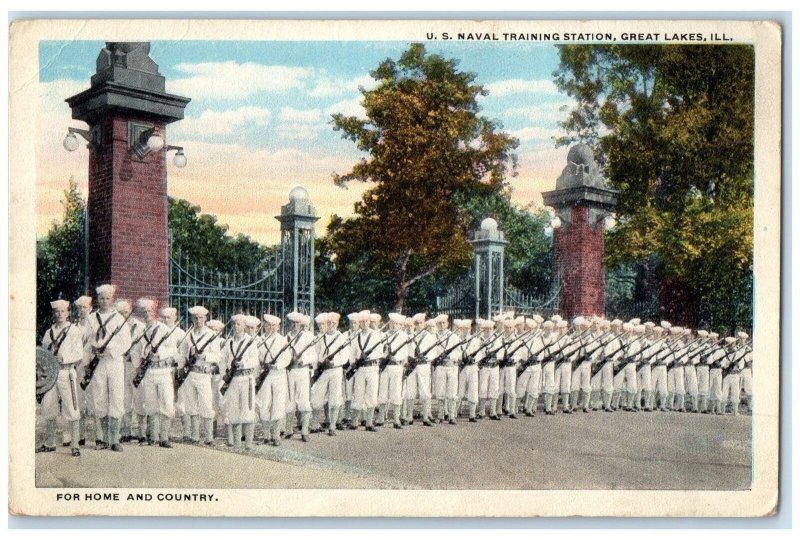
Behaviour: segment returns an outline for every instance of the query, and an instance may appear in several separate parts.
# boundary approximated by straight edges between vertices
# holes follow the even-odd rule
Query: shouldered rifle
[[[728,356],[728,354],[733,354],[733,359],[729,359],[729,365],[723,369],[723,377],[727,376],[731,374],[740,372],[744,368],[739,369],[739,365],[744,359],[744,355],[737,357],[738,353],[744,350],[746,354],[745,348],[740,346],[729,353],[726,350],[726,359]]]
[[[325,334],[323,333],[318,336],[305,346],[299,351],[295,350],[293,345],[289,345],[292,350],[292,361],[290,365],[290,369],[293,369],[297,367],[296,362],[309,349],[314,346],[323,338]],[[298,366],[302,368],[302,365]],[[300,335],[300,333],[297,334]]]
[[[502,333],[498,333],[485,342],[480,345],[479,348],[470,354],[466,355],[465,361],[465,365],[471,364],[475,362],[475,358],[478,354],[492,345],[500,338],[502,337]],[[471,339],[481,338],[480,334],[479,334]]]
[[[272,368],[275,361],[288,349],[293,345],[292,340],[298,340],[301,333],[299,333],[290,340],[274,355],[271,354],[268,347],[266,346],[265,357],[270,356],[273,360],[269,362],[260,362],[262,370],[256,380],[255,388],[257,393],[259,391]]]
[[[250,340],[239,353],[237,356],[235,353],[233,360],[223,376],[223,383],[220,388],[220,392],[223,396],[227,391],[234,377],[235,372],[238,368],[240,362],[246,352],[253,343],[257,340],[257,336],[251,336]]]
[[[534,331],[530,330],[525,332],[512,341],[505,346],[507,346],[517,341],[521,342],[510,351],[506,350],[501,367],[512,367],[512,364],[509,360],[517,351],[526,346],[526,340]]]
[[[585,330],[578,334],[573,337],[566,343],[557,351],[551,354],[551,356],[556,357],[560,355],[562,356],[557,360],[553,370],[558,370],[563,364],[568,363],[573,363],[570,359],[574,351],[571,351],[568,356],[563,354],[563,351],[568,347],[575,345],[576,339],[579,341],[583,339],[589,330]],[[561,338],[555,341],[557,343]]]
[[[385,344],[386,339],[385,335],[379,339],[377,343],[367,350],[362,350],[362,351],[358,359],[350,365],[346,371],[345,376],[346,380],[350,380],[354,376],[358,369],[364,365],[368,360],[370,354],[378,347]]]
[[[379,365],[379,371],[383,371],[391,362],[394,357],[401,349],[409,344],[420,334],[425,330],[421,330],[412,336],[408,338],[402,343],[396,347],[392,349],[392,343],[389,342],[387,337],[387,342],[386,344],[388,349],[387,354],[381,361]]]
[[[593,336],[591,340],[586,343],[581,344],[580,348],[584,349],[584,352],[578,358],[576,362],[580,363],[584,361],[590,357],[595,352],[604,346],[602,342],[591,350],[587,352],[585,349],[589,346],[593,344],[598,341],[602,341],[603,338],[612,333],[610,332],[604,332],[596,336]]]
[[[175,380],[175,388],[176,392],[180,388],[187,378],[192,369],[198,360],[199,356],[202,355],[206,348],[221,335],[222,331],[218,333],[211,331],[211,337],[201,346],[203,347],[196,348],[194,353],[190,354],[188,360],[184,366],[176,371]],[[188,335],[189,331],[185,334]]]
[[[646,337],[641,335],[640,337],[628,343],[622,347],[623,357],[620,361],[619,365],[614,367],[614,371],[613,372],[615,376],[625,368],[629,364],[637,362],[636,355],[632,356],[627,356],[627,351],[630,346],[640,341]]]
[[[92,359],[86,366],[84,370],[84,376],[80,384],[82,389],[86,390],[92,379],[95,371],[99,363],[100,359],[99,355],[103,353],[105,349],[126,324],[132,314],[132,312],[125,316],[123,321],[103,344],[94,350]]]
[[[406,378],[412,373],[416,366],[422,364],[428,352],[429,352],[449,339],[450,334],[439,340],[424,351],[420,352],[419,349],[419,344],[415,342],[415,354],[409,357],[408,361],[406,364],[404,372],[404,378]],[[424,329],[415,335],[415,337],[422,333]]]
[[[177,324],[173,329],[168,332],[156,345],[153,345],[146,337],[144,338],[147,342],[151,349],[145,358],[141,361],[133,378],[132,383],[135,388],[138,388],[147,372],[152,362],[153,355],[157,352],[160,347],[174,332],[178,328]]]
[[[460,338],[455,334],[450,334],[447,339],[455,335],[458,342],[453,346],[443,351],[432,363],[432,367],[437,367],[442,364],[451,353],[462,345],[465,341]]]

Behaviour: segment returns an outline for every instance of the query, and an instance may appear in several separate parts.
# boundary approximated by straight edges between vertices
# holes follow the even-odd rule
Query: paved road
[[[73,486],[80,487],[269,488],[314,488],[559,489],[746,489],[751,481],[751,417],[718,416],[671,413],[628,413],[619,411],[612,414],[599,412],[488,421],[424,427],[419,422],[402,430],[383,427],[375,434],[363,430],[342,432],[335,437],[314,434],[308,444],[297,439],[286,441],[278,448],[259,445],[252,453],[234,452],[225,447],[207,448],[176,444],[173,450],[127,444],[123,453],[86,449],[80,458],[73,458],[62,447],[54,454],[37,454],[37,485],[41,487]]]

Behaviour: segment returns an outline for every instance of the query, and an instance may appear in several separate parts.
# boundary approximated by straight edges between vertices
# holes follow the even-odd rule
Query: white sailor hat
[[[684,334],[688,336],[690,336],[692,333],[692,329],[687,327],[683,329]]]
[[[514,319],[515,326],[516,325],[524,325],[526,322],[526,317],[522,316],[519,316]]]
[[[748,334],[742,331],[738,331],[736,335],[739,339],[746,339],[750,336]]]
[[[708,331],[704,330],[698,330],[697,333],[699,337],[708,337],[709,335]]]
[[[245,324],[246,322],[246,315],[239,313],[232,315],[231,320],[235,323],[240,323]]]
[[[163,317],[175,317],[177,316],[177,312],[176,308],[172,307],[165,307],[160,310],[160,315]]]
[[[197,305],[192,307],[188,309],[188,313],[191,315],[202,316],[207,316],[209,312],[208,311],[204,306]]]
[[[425,325],[430,328],[435,328],[437,325],[437,323],[435,319],[430,319],[426,321],[425,320]]]
[[[536,318],[532,317],[530,318],[526,318],[525,321],[525,326],[530,329],[534,329],[538,327],[541,321],[537,321]]]
[[[726,344],[730,345],[736,342],[736,338],[734,337],[726,337],[724,340]]]
[[[329,322],[327,315],[327,313],[323,312],[321,312],[316,315],[314,321],[318,324]]]
[[[347,316],[348,321],[352,322],[351,323],[355,322],[359,322],[359,314],[355,312],[351,313],[350,312]]]
[[[217,332],[221,331],[225,326],[225,324],[221,321],[214,319],[207,321],[206,326]]]
[[[666,330],[666,329],[660,326],[657,326],[653,328],[653,331],[657,334],[662,334],[667,331]]]
[[[484,329],[489,329],[494,328],[495,324],[492,320],[481,319],[478,323],[479,328]]]
[[[339,322],[341,318],[341,315],[337,312],[328,312],[328,315],[329,321],[333,323],[338,325]]]
[[[545,321],[542,324],[543,329],[548,330],[552,330],[554,326],[554,322],[549,320]]]
[[[544,318],[540,315],[539,314],[535,314],[531,317],[539,324],[541,324],[544,322]]]
[[[247,315],[246,317],[245,315],[245,325],[250,328],[256,328],[260,325],[260,320],[256,317],[251,315]]]
[[[661,320],[663,321],[660,322],[660,326],[665,329],[667,329],[671,328],[672,325],[669,322]]]
[[[301,325],[308,326],[310,325],[311,321],[311,319],[309,315],[303,315],[305,314],[301,315],[300,320]]]
[[[80,296],[74,303],[75,305],[81,307],[91,307],[92,305],[92,297],[88,296]]]
[[[436,316],[434,319],[437,323],[447,323],[449,319],[448,315],[443,313]]]
[[[627,332],[632,330],[634,326],[631,324],[627,322],[622,324],[622,329]]]
[[[363,310],[359,312],[360,321],[364,322],[369,321],[370,314],[371,314],[370,310]]]
[[[590,324],[590,323],[585,317],[581,316],[578,316],[573,319],[573,325],[578,326],[584,326]]]
[[[652,329],[656,326],[654,322],[650,321],[648,321],[644,323],[644,326],[648,329]]]
[[[114,308],[119,311],[124,311],[128,312],[131,311],[131,305],[128,299],[119,299],[114,303]]]
[[[68,309],[70,304],[69,301],[61,299],[57,299],[59,300],[51,301],[50,304],[51,308],[54,309]]]
[[[264,322],[271,326],[280,325],[281,321],[282,320],[278,317],[274,315],[270,314],[264,314],[263,317]]]
[[[505,318],[504,314],[500,313],[502,314],[498,314],[492,317],[491,320],[496,323],[503,323],[501,322],[505,320]]]
[[[508,311],[502,314],[507,319],[514,319],[515,317],[515,312],[513,311]]]
[[[99,286],[96,289],[97,294],[101,294],[105,293],[109,294],[113,296],[116,292],[116,288],[114,285],[110,284],[103,284]]]
[[[637,325],[641,324],[641,319],[639,318],[634,318],[630,320],[629,323],[633,325]]]
[[[426,313],[416,313],[412,318],[415,323],[420,324],[425,322],[426,318]]]
[[[155,300],[148,298],[139,298],[136,302],[136,307],[147,311],[151,313],[156,309],[157,303]]]
[[[516,325],[516,323],[514,319],[510,319],[506,318],[508,319],[503,319],[501,323],[505,329],[513,329]]]
[[[370,313],[367,319],[371,322],[381,322],[382,318],[380,314],[378,313]]]
[[[286,318],[291,322],[301,323],[303,319],[303,315],[299,312],[293,311],[286,315]]]
[[[561,316],[558,314],[554,314],[556,315],[551,316],[550,320],[554,322],[555,323],[557,323],[563,320]]]
[[[556,323],[557,328],[566,328],[569,326],[566,320],[561,320],[560,321]]]
[[[683,329],[677,326],[673,326],[669,328],[669,330],[670,334],[675,335],[679,335],[683,333]]]
[[[456,328],[463,329],[468,329],[471,327],[472,321],[468,319],[454,319],[453,324]]]
[[[623,321],[619,319],[615,319],[610,322],[610,326],[621,326],[623,325]]]
[[[603,320],[598,321],[598,327],[601,328],[610,328],[612,322],[606,319],[601,319]]]
[[[709,332],[709,337],[715,339],[719,337],[719,333],[717,332]]]
[[[633,331],[638,334],[644,334],[646,329],[645,326],[641,324],[638,324],[633,327]]]
[[[401,314],[397,313],[389,313],[388,315],[388,319],[392,322],[394,323],[401,324],[405,321],[405,317]]]

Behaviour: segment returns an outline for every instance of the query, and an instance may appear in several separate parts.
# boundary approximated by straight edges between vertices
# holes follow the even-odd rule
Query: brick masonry
[[[556,272],[561,272],[561,296],[560,311],[564,317],[572,317],[580,315],[604,315],[604,268],[603,264],[604,248],[604,228],[602,219],[594,226],[589,225],[589,209],[587,204],[580,203],[571,208],[571,223],[563,225],[554,231],[554,259]]]
[[[168,257],[166,153],[163,149],[141,158],[128,151],[128,121],[140,121],[153,124],[153,119],[117,114],[113,114],[99,119],[101,144],[90,151],[88,208],[89,214],[89,281],[92,288],[103,283],[112,283],[118,287],[117,297],[134,299],[151,296],[162,304],[167,302],[168,270]],[[164,124],[155,122],[162,135],[165,133]]]

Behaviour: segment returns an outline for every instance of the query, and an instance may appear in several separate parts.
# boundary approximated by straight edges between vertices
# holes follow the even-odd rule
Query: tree
[[[753,310],[736,308],[740,315],[735,321],[725,314],[733,304],[751,305],[752,263],[754,52],[751,46],[661,45],[574,45],[560,48],[560,66],[554,75],[557,86],[576,100],[576,105],[562,125],[569,135],[559,140],[559,144],[581,141],[593,145],[612,187],[620,190],[617,227],[607,236],[607,265],[640,263],[654,256],[663,316],[688,325],[709,324],[731,329],[737,325],[750,326]]]
[[[344,175],[334,175],[335,184],[343,185],[355,180],[374,184],[355,206],[355,217],[334,220],[329,228],[329,246],[341,264],[359,260],[366,275],[390,277],[395,310],[402,310],[410,287],[439,272],[468,265],[470,251],[467,242],[468,217],[453,199],[458,196],[501,193],[506,189],[505,178],[516,173],[516,157],[511,153],[518,143],[495,123],[478,115],[477,97],[488,92],[475,82],[476,74],[458,71],[456,60],[426,54],[423,44],[411,44],[397,62],[387,58],[370,74],[379,84],[372,90],[361,90],[367,119],[333,114],[333,127],[369,155]]]
[[[73,300],[85,293],[85,267],[84,262],[85,246],[84,225],[85,205],[74,178],[70,178],[62,203],[63,211],[61,223],[53,222],[46,236],[37,240],[36,250],[37,264],[37,335],[42,336],[50,324],[50,301],[57,299]]]

